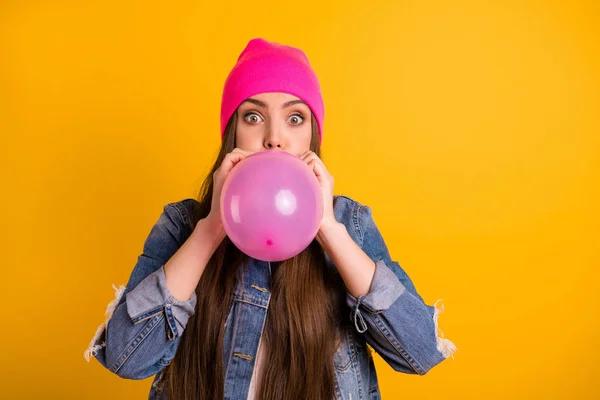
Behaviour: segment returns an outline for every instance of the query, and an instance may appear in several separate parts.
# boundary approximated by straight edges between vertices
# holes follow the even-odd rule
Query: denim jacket
[[[372,217],[371,209],[345,196],[334,196],[334,214],[337,221],[344,224],[350,236],[377,265],[369,293],[358,298],[346,291],[346,300],[351,329],[345,330],[342,341],[334,356],[336,400],[381,399],[377,376],[369,344],[396,372],[423,375],[456,351],[456,345],[444,338],[436,320],[443,307],[427,305],[417,292],[410,278],[397,262],[392,260],[387,247]],[[170,294],[165,281],[164,265],[193,232],[191,213],[196,199],[189,198],[165,205],[162,213],[147,238],[126,286],[115,287],[115,299],[107,306],[105,322],[101,324],[84,355],[88,362],[93,355],[104,367],[123,378],[142,379],[155,375],[148,399],[165,399],[164,383],[161,379],[161,372],[173,359],[181,336],[189,318],[194,313],[197,299],[195,293],[186,301],[180,301]],[[246,399],[270,298],[270,263],[250,258],[236,289],[226,321],[224,343],[225,399],[235,400]],[[327,267],[337,271],[330,258],[326,255]]]

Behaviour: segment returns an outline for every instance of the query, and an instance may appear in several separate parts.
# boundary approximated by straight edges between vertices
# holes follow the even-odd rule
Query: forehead
[[[301,99],[291,94],[280,92],[263,92],[249,97],[249,98],[258,100],[263,102],[267,104],[273,105],[282,104],[294,100],[299,100]]]

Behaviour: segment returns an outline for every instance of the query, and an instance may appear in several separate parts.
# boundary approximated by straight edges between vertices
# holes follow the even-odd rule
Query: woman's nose
[[[266,145],[267,148],[281,148],[281,145],[279,141],[269,140],[267,140]]]
[[[268,128],[265,140],[265,147],[270,149],[275,148],[281,148],[282,146],[281,138],[279,132],[279,127],[274,125],[276,125],[277,124],[273,124],[268,127]]]

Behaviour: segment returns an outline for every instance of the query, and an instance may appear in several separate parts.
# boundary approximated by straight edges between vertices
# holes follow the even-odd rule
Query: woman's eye
[[[304,117],[300,114],[293,114],[289,119],[289,120],[292,125],[297,125],[301,124],[304,120]]]
[[[254,113],[249,113],[244,116],[244,120],[247,122],[252,123],[252,124],[260,122],[262,119],[258,114]]]

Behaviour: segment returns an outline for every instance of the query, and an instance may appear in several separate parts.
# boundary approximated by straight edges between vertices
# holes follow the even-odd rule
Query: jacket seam
[[[186,199],[176,203],[175,204],[179,210],[184,222],[185,222],[190,229],[193,229],[191,216],[184,204],[187,200],[188,199]],[[194,199],[190,199],[190,200],[195,201]]]
[[[144,321],[154,316],[163,311],[164,305],[160,306],[143,313],[141,313],[132,318],[132,321],[134,325],[136,325],[143,321]]]
[[[132,341],[122,353],[115,364],[111,367],[111,371],[116,374],[135,351],[145,339],[160,323],[165,317],[160,313],[156,315],[156,322],[150,319],[146,326],[142,329],[141,333]]]
[[[241,312],[238,310],[232,317],[232,325],[230,329],[234,329],[231,333],[232,337],[232,341],[230,347],[230,352],[229,352],[227,368],[224,372],[224,381],[227,385],[228,374],[231,366],[231,360],[233,356],[235,344],[235,339],[239,333],[239,321]],[[218,350],[221,351],[223,350]]]
[[[383,335],[386,339],[394,348],[397,352],[411,367],[417,374],[422,375],[424,374],[423,369],[410,354],[403,349],[389,333],[385,327],[379,316],[373,316],[373,320],[377,328]]]
[[[360,211],[363,206],[358,203],[356,203],[353,214],[353,218],[354,226],[357,232],[360,239],[360,243],[361,249],[364,248],[364,233],[360,223]]]
[[[242,302],[248,304],[264,309],[268,309],[268,305],[264,306],[266,305],[259,304],[245,298],[243,298],[238,295],[234,295],[234,296],[233,300],[235,301]]]
[[[176,203],[171,203],[168,205],[175,209],[181,220],[185,222],[188,219],[183,215],[185,211],[184,209],[182,212],[182,208],[183,208],[180,203],[181,202],[174,202]]]
[[[355,371],[356,379],[358,383],[358,388],[359,398],[360,400],[363,396],[363,391],[362,374],[361,364],[359,358],[359,350],[355,347],[357,347],[357,344],[353,342],[349,344],[352,346],[353,350],[355,353],[355,359],[352,363],[356,366]]]

